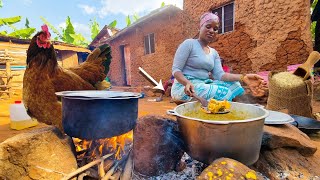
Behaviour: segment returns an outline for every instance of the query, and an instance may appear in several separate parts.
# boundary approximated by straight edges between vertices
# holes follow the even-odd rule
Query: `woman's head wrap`
[[[207,12],[203,14],[200,18],[200,27],[206,22],[210,20],[212,20],[217,23],[219,23],[219,17],[217,15],[210,12]]]

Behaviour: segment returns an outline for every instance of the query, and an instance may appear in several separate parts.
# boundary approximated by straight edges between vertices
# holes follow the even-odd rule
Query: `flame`
[[[130,132],[121,135],[110,138],[95,140],[90,141],[84,140],[82,140],[78,138],[73,138],[73,141],[75,145],[77,153],[81,153],[83,151],[90,151],[89,156],[93,158],[100,157],[108,153],[113,152],[115,153],[115,158],[117,159],[121,159],[122,154],[125,153],[125,147],[127,144],[131,144],[133,140],[133,131],[128,131]],[[78,158],[83,158],[83,156],[87,153],[83,153],[79,155],[78,154]]]

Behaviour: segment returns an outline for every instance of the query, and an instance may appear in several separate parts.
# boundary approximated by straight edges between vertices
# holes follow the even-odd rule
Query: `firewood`
[[[83,180],[84,177],[88,175],[88,171],[87,171],[83,173],[82,173],[78,176],[77,180]],[[89,173],[90,173],[90,172],[89,171]]]
[[[106,174],[101,180],[105,180],[114,179],[112,178],[111,177],[117,167],[119,163],[117,162]]]
[[[63,180],[68,180],[75,176],[76,175],[82,172],[95,165],[101,162],[102,161],[103,161],[109,157],[113,155],[113,153],[109,153],[111,154],[106,155],[101,158],[91,162],[84,166],[80,168],[79,168],[75,171],[69,174],[62,179]]]
[[[100,165],[98,166],[98,170],[100,179],[104,177],[105,176],[104,165],[104,161],[101,161]]]
[[[119,180],[122,173],[121,169],[120,171],[119,169],[117,172],[112,175],[113,179],[114,180]]]
[[[116,161],[116,160],[107,159],[104,163],[104,170],[105,172],[109,171],[112,166],[113,166]]]
[[[122,180],[131,180],[132,173],[133,161],[132,153],[130,152],[128,159],[125,165],[124,169],[120,178]]]
[[[90,172],[89,176],[95,179],[99,179],[99,175],[97,171],[98,170],[96,170],[92,168],[88,168],[90,169],[86,170]]]

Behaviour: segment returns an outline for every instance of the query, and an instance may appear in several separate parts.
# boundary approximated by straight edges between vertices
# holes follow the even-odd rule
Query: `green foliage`
[[[311,30],[312,38],[314,41],[315,37],[315,30],[316,22],[312,22],[311,25]]]
[[[88,46],[89,42],[87,41],[83,35],[79,34],[70,34],[70,35],[74,40],[72,44],[80,46]]]
[[[7,35],[7,31],[0,31],[0,35]]]
[[[63,38],[66,43],[71,43],[71,45],[74,41],[74,39],[71,35],[71,34],[75,34],[75,31],[73,25],[72,25],[70,17],[68,16],[66,20],[66,29],[63,29]]]
[[[3,6],[3,4],[2,0],[0,0],[0,8],[4,7]]]
[[[311,11],[312,9],[312,12],[315,7],[318,1],[319,0],[314,0],[314,1],[311,5]]]
[[[115,20],[111,22],[108,26],[108,27],[113,28],[115,28],[117,24],[117,21]]]
[[[136,12],[133,16],[134,22],[138,20],[140,18],[138,14]]]
[[[129,14],[126,18],[127,27],[131,25],[131,22]]]
[[[29,23],[29,21],[27,17],[26,20],[25,26],[26,28],[30,28]]]
[[[162,2],[161,5],[161,7],[164,7],[165,6],[165,2]]]
[[[25,38],[30,38],[30,36],[37,30],[34,28],[26,28],[18,30],[17,30],[7,35],[9,36],[18,38],[22,38],[27,39]]]
[[[4,18],[0,18],[0,26],[5,25],[10,25],[21,21],[21,16],[13,16],[15,17]]]
[[[91,31],[91,36],[92,40],[97,36],[100,31],[99,25],[97,21],[96,20],[95,18],[94,20],[90,20],[90,24],[89,24]]]
[[[63,38],[63,37],[57,29],[49,22],[43,17],[40,16],[40,18],[44,23],[44,24],[48,25],[51,30],[58,36],[59,39],[60,37],[60,40],[64,41]]]
[[[316,22],[312,22],[311,25],[311,30],[312,38],[314,41],[315,37],[315,30]],[[318,1],[319,0],[314,0],[314,1],[311,5],[311,13],[312,13]]]

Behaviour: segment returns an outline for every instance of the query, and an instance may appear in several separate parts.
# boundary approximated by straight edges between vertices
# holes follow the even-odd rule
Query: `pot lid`
[[[122,99],[137,98],[141,97],[141,95],[140,93],[128,92],[115,91],[93,90],[87,90],[83,91],[68,91],[56,92],[55,94],[58,96],[67,97],[65,98],[80,99]]]
[[[295,121],[294,120],[290,115],[280,112],[276,111],[268,110],[269,111],[269,115],[265,120],[265,124],[270,125],[277,125],[290,123]]]

